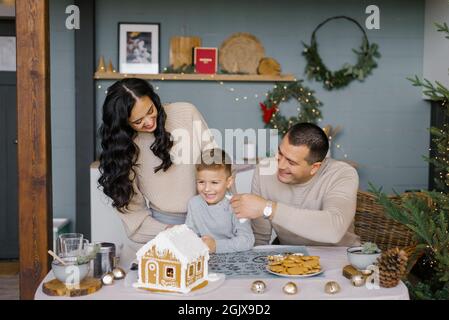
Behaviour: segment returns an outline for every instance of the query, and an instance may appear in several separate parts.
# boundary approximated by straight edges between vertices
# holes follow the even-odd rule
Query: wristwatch
[[[269,219],[269,218],[272,214],[272,205],[273,205],[272,201],[267,201],[266,207],[264,208],[263,213],[264,219]]]

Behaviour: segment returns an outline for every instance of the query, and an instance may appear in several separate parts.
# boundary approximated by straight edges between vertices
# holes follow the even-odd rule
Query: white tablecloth
[[[348,279],[342,276],[342,268],[348,264],[346,253],[346,247],[308,247],[309,254],[320,256],[321,264],[325,270],[324,275],[315,277],[297,279],[281,278],[269,278],[261,279],[268,285],[264,294],[254,294],[250,289],[252,282],[257,279],[226,279],[220,287],[204,294],[198,293],[190,296],[159,294],[136,289],[130,286],[123,280],[117,281],[111,286],[105,286],[95,294],[79,297],[55,297],[49,296],[42,292],[42,284],[54,278],[52,272],[48,274],[38,288],[35,294],[35,299],[43,300],[62,299],[103,299],[130,300],[193,299],[222,300],[230,299],[235,300],[294,300],[317,299],[380,299],[403,300],[409,299],[407,287],[401,282],[397,287],[391,288],[369,289],[365,287],[353,287]],[[337,281],[341,287],[341,291],[334,295],[324,293],[324,286],[327,281]],[[281,289],[287,282],[292,280],[298,285],[299,291],[296,295],[286,295]]]

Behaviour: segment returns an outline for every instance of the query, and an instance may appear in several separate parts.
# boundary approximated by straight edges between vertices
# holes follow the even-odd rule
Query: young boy
[[[250,223],[249,221],[241,222],[237,219],[233,212],[228,199],[225,196],[228,188],[230,188],[234,181],[231,170],[231,161],[225,152],[220,149],[211,149],[202,153],[200,161],[196,165],[196,182],[198,194],[189,201],[186,221],[186,225],[199,235],[212,252],[220,253],[242,251],[248,250],[252,248],[255,240]]]

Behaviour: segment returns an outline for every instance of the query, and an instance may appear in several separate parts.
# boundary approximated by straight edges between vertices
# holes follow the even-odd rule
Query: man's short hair
[[[325,132],[318,126],[314,124],[310,123],[297,123],[291,127],[287,133],[288,137],[288,142],[293,145],[296,146],[304,145],[308,147],[310,151],[308,156],[305,160],[310,164],[323,161],[325,158],[329,149],[329,141],[327,136]]]
[[[213,149],[209,149],[202,152],[200,160],[197,162],[196,167],[197,172],[203,170],[214,170],[225,169],[226,174],[231,177],[232,173],[232,162],[230,158],[224,150],[217,148]]]

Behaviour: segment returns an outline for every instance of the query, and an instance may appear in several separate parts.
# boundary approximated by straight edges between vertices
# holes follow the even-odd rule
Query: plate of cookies
[[[267,257],[268,263],[266,269],[269,273],[284,277],[294,277],[292,278],[310,277],[318,275],[324,272],[324,270],[320,264],[320,256],[306,256],[302,254],[297,254],[293,253],[293,254],[276,255]]]

